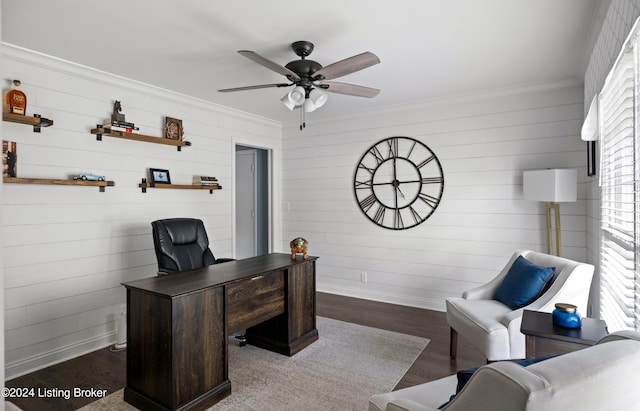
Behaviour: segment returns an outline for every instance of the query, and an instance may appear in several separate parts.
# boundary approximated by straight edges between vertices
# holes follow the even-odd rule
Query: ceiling
[[[288,110],[278,100],[290,89],[276,88],[219,94],[218,89],[260,84],[287,82],[284,77],[237,54],[238,49],[252,50],[281,65],[298,58],[289,47],[294,40],[309,40],[316,46],[310,58],[324,65],[367,51],[375,53],[381,60],[380,64],[335,80],[381,89],[380,94],[372,99],[331,93],[327,104],[306,117],[310,120],[426,100],[524,85],[582,79],[592,45],[598,13],[603,0],[334,0],[317,2],[273,0],[240,0],[224,2],[205,0],[158,1],[154,0],[2,0],[2,41],[143,82],[285,123],[298,121],[299,114]]]

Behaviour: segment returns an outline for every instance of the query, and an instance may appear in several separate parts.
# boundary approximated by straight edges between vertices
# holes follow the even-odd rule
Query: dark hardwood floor
[[[322,293],[317,294],[317,315],[325,317],[422,337],[432,340],[397,385],[396,389],[404,388],[450,375],[461,369],[486,363],[484,356],[459,337],[458,359],[454,360],[449,359],[449,328],[446,322],[445,313]],[[65,362],[14,379],[6,382],[6,387],[32,388],[36,390],[87,388],[106,389],[109,394],[124,387],[126,380],[126,351],[112,352],[108,347]],[[61,398],[8,398],[25,411],[58,410],[75,410],[95,400],[87,398],[76,398],[72,396],[68,400]]]

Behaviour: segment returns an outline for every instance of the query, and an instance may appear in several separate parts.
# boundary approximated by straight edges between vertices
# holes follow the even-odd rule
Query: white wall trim
[[[329,124],[349,120],[363,120],[369,118],[374,118],[381,115],[389,115],[400,114],[408,110],[427,110],[430,108],[481,101],[486,99],[520,95],[524,93],[529,93],[567,88],[581,87],[583,83],[581,79],[575,78],[552,82],[526,84],[510,87],[492,89],[474,93],[447,96],[423,100],[400,105],[394,105],[368,110],[364,110],[347,114],[335,116],[314,119],[313,124]],[[294,127],[298,127],[298,121],[284,122],[284,128]]]
[[[248,120],[270,126],[280,127],[282,123],[221,105],[142,82],[113,74],[87,66],[35,51],[17,46],[10,43],[2,42],[2,57],[22,63],[44,68],[78,78],[85,79],[110,86],[125,87],[136,92],[150,96],[177,101],[184,105],[199,108],[216,111],[223,115]]]
[[[116,332],[111,332],[106,334],[72,344],[45,352],[11,363],[5,363],[5,379],[8,380],[69,360],[112,345],[116,340]]]
[[[446,308],[444,300],[423,299],[412,298],[405,295],[378,292],[370,290],[365,290],[346,287],[338,287],[330,285],[317,285],[317,291],[320,292],[357,298],[381,302],[425,309],[442,312],[446,312]]]

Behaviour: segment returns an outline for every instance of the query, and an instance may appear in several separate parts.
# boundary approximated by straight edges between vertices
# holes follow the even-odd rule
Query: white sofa
[[[579,262],[560,257],[528,250],[518,250],[512,256],[501,271],[488,283],[464,292],[462,297],[451,297],[446,300],[446,309],[447,321],[451,328],[451,340],[450,353],[452,358],[456,358],[458,333],[462,336],[481,352],[482,352],[489,362],[494,361],[525,358],[525,336],[520,332],[523,310],[552,312],[558,302],[569,303],[577,306],[577,311],[583,316],[587,316],[587,305],[594,269],[593,265]],[[494,294],[518,256],[522,256],[533,264],[546,267],[555,267],[556,278],[550,288],[536,300],[524,307],[514,310],[502,303],[493,299]]]
[[[595,346],[556,357],[524,367],[510,361],[492,363],[479,368],[456,397],[442,409],[446,411],[555,411],[586,411],[635,410],[640,409],[640,390],[637,385],[640,378],[640,332],[623,331],[611,334],[600,340]],[[392,392],[371,396],[369,403],[369,411],[433,411],[447,402],[456,389],[457,377],[453,375],[445,378]]]

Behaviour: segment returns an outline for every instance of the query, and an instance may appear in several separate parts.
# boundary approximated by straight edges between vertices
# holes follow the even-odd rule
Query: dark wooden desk
[[[315,296],[315,257],[292,261],[289,254],[270,254],[257,257],[218,264],[201,269],[154,277],[123,283],[127,290],[127,381],[124,394],[125,401],[143,410],[184,410],[208,406],[231,394],[231,383],[228,378],[228,335],[247,329],[248,343],[290,356],[317,340]]]
[[[608,334],[606,325],[603,320],[590,318],[582,318],[582,324],[581,328],[575,329],[560,327],[554,325],[552,319],[552,313],[524,310],[521,326],[521,332],[526,336],[526,358],[532,358],[563,354],[574,351],[594,345],[598,340]]]

